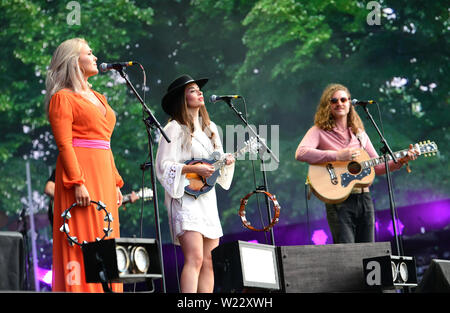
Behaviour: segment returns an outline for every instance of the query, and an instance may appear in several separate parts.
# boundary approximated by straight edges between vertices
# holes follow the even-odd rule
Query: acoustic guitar
[[[185,162],[185,164],[189,165],[202,164],[209,164],[214,166],[214,173],[210,177],[206,178],[195,173],[186,173],[186,178],[189,183],[185,188],[185,193],[197,198],[201,195],[211,190],[215,185],[217,180],[220,175],[220,169],[226,165],[226,155],[220,156],[219,152],[214,152],[210,159],[192,159]],[[232,154],[236,160],[240,156],[248,152],[255,154],[262,144],[257,143],[257,139],[253,137],[245,143],[244,147]]]
[[[384,163],[384,156],[371,159],[365,150],[361,149],[360,154],[357,158],[351,161],[336,161],[310,165],[309,168],[307,181],[311,187],[311,191],[321,200],[326,203],[340,203],[347,199],[354,187],[366,187],[372,184],[375,176],[374,166]],[[417,151],[419,155],[430,156],[435,155],[438,150],[437,145],[433,142],[428,141],[417,143],[412,148]],[[394,153],[395,157],[399,159],[405,157],[409,149],[405,149]],[[393,159],[388,154],[388,160]]]
[[[122,205],[133,202],[143,197],[144,201],[151,200],[153,199],[153,190],[149,188],[145,187],[143,191],[142,188],[140,191],[136,192],[132,191],[134,192],[124,195],[123,196]]]

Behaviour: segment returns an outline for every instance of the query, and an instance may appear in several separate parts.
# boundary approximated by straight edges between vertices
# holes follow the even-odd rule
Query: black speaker
[[[0,290],[23,290],[24,277],[25,271],[25,253],[22,233],[16,232],[2,231],[4,232],[0,232]]]
[[[373,257],[387,255],[391,255],[391,247],[390,242],[378,242],[376,243],[334,244],[326,245],[284,246],[280,247],[282,269],[284,280],[285,291],[289,293],[317,293],[340,292],[366,292],[373,291],[366,285],[363,268],[363,259]]]
[[[415,291],[415,292],[420,293],[450,293],[450,260],[443,260],[433,259],[430,265],[424,274],[422,279]]]

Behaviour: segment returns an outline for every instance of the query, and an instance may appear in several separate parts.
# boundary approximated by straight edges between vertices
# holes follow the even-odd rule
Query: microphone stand
[[[372,123],[381,139],[381,143],[384,145],[380,149],[384,160],[386,172],[386,177],[389,195],[391,216],[393,225],[393,229],[395,240],[397,252],[399,256],[403,256],[403,249],[397,229],[397,219],[398,219],[394,201],[394,197],[392,184],[391,179],[391,174],[389,168],[389,160],[392,159],[394,163],[398,163],[398,161],[388,144],[386,140],[380,131],[377,125],[369,111],[366,104],[361,105]]]
[[[30,256],[28,242],[28,228],[26,216],[26,209],[27,208],[23,207],[19,216],[17,223],[17,230],[22,234],[23,238],[23,247],[22,251],[26,255],[23,257],[24,261],[24,272],[20,278],[21,284],[23,284],[19,287],[25,290],[31,290],[30,283],[31,279],[30,278]],[[22,227],[23,228],[19,229],[19,223],[22,222]]]
[[[129,87],[142,105],[144,111],[149,116],[143,120],[145,125],[148,136],[148,140],[149,152],[150,161],[145,163],[140,166],[141,170],[144,171],[150,167],[151,173],[151,181],[153,192],[153,200],[155,215],[155,224],[159,249],[159,258],[161,267],[162,281],[162,288],[164,293],[166,293],[165,275],[164,266],[162,245],[160,225],[156,179],[153,156],[153,142],[150,130],[157,128],[161,133],[166,140],[170,143],[170,140],[158,121],[144,102],[121,68],[117,69],[117,70],[124,79]],[[142,226],[141,228],[141,238],[142,236]]]
[[[247,127],[264,147],[267,152],[272,156],[277,163],[279,163],[279,159],[277,157],[260,137],[256,132],[256,131],[251,128],[247,120],[243,117],[243,113],[238,111],[234,106],[231,101],[232,100],[227,98],[223,99],[236,114]],[[264,185],[259,187],[258,189],[268,192],[268,186],[266,173],[265,168],[264,161],[261,157],[261,164],[263,176]],[[272,219],[271,210],[271,206],[269,201],[266,196],[266,202],[267,212],[269,223]],[[273,228],[270,229],[271,240],[271,244],[275,246],[275,240],[274,235]]]

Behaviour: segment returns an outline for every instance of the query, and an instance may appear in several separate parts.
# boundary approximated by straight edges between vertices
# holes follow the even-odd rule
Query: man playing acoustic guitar
[[[350,102],[350,92],[345,86],[338,84],[330,84],[323,92],[315,114],[314,126],[310,128],[301,141],[296,151],[295,158],[299,161],[306,162],[310,164],[319,164],[328,163],[325,172],[326,179],[337,185],[340,176],[335,174],[335,170],[330,162],[341,162],[358,161],[366,151],[370,158],[378,158],[378,155],[364,129],[362,121]],[[334,243],[374,242],[374,226],[375,222],[373,202],[368,187],[349,187],[349,195],[340,199],[328,200],[324,197],[319,197],[326,205],[327,219]],[[404,153],[397,164],[390,160],[389,167],[391,171],[397,170],[409,161],[417,158],[417,153],[410,144],[409,150]],[[377,175],[385,174],[385,166],[382,162],[372,168]],[[369,166],[368,172],[374,175]],[[311,184],[313,189],[315,185]]]

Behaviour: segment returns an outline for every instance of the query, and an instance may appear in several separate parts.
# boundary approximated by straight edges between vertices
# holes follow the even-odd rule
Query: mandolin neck
[[[225,157],[222,159],[217,161],[212,164],[213,165],[215,170],[217,170],[221,168],[226,165],[226,157]],[[246,152],[247,151],[247,147],[245,147],[233,153],[232,155],[235,159]]]

